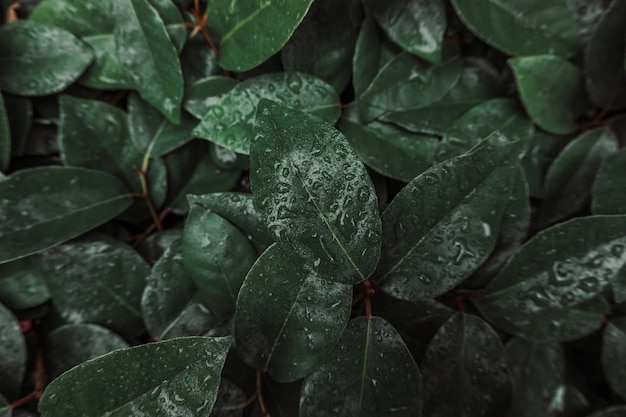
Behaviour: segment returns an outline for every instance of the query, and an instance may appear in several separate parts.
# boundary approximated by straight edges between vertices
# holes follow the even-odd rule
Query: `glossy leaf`
[[[486,323],[476,316],[458,313],[441,327],[430,343],[421,365],[424,382],[424,415],[431,417],[474,416],[479,417],[502,416],[509,406],[511,386],[507,370],[502,343],[493,329]]]
[[[198,296],[198,290],[189,274],[184,268],[180,241],[176,241],[165,252],[153,267],[148,276],[146,285],[141,300],[141,306],[146,327],[150,335],[157,340],[169,339],[174,337],[193,336],[201,335],[220,321],[203,305]]]
[[[289,247],[274,244],[260,257],[247,276],[238,298],[235,320],[235,336],[238,350],[244,361],[253,367],[268,370],[269,374],[279,382],[292,382],[311,374],[332,350],[338,341],[349,319],[352,296],[352,286],[327,281],[313,270],[308,268],[295,256],[289,252]]]
[[[11,399],[16,399],[20,392],[20,388],[25,375],[27,356],[26,345],[18,322],[14,315],[7,308],[0,304],[0,395],[4,396]]]
[[[442,99],[454,86],[458,82],[463,70],[462,61],[456,56],[444,59],[440,64],[432,66],[417,57],[405,52],[396,56],[381,69],[371,82],[370,86],[357,99],[359,110],[359,116],[362,122],[366,123],[389,113],[426,107]]]
[[[611,3],[601,19],[597,24],[590,39],[585,51],[585,79],[590,98],[596,106],[609,109],[618,109],[626,107],[626,75],[624,71],[624,51],[626,47],[626,36],[624,36],[624,27],[626,23],[626,3],[617,1]]]
[[[542,198],[545,196],[544,187],[544,177],[554,159],[559,153],[569,142],[571,138],[566,136],[558,136],[546,133],[536,128],[534,134],[529,144],[527,152],[522,161],[522,165],[528,182],[530,195],[535,198]]]
[[[243,412],[241,405],[246,402],[246,394],[239,387],[229,380],[222,378],[219,388],[217,397],[211,413],[209,417],[241,417]]]
[[[595,177],[603,161],[617,151],[618,146],[617,139],[611,130],[604,128],[596,128],[582,134],[568,144],[554,160],[547,173],[544,186],[545,191],[548,196],[544,201],[539,219],[542,224],[550,224],[568,217],[585,208],[588,204],[590,198]]]
[[[9,121],[6,110],[4,100],[0,93],[0,172],[6,172],[8,168],[11,155],[11,133],[10,128]]]
[[[611,389],[621,397],[626,399],[626,318],[617,318],[611,320],[606,326],[603,334],[602,349],[602,366],[604,374]]]
[[[339,117],[340,112],[338,95],[330,85],[311,75],[294,72],[284,72],[263,75],[249,79],[239,84],[221,98],[219,103],[215,104],[203,118],[200,124],[194,131],[195,136],[207,139],[219,145],[240,153],[249,154],[250,144],[254,136],[253,127],[255,123],[257,107],[261,99],[269,99],[289,107],[311,113],[330,123],[334,123]]]
[[[534,344],[515,338],[509,341],[505,348],[506,363],[513,385],[513,392],[511,408],[507,417],[538,417],[549,416],[549,410],[553,397],[559,388],[565,368],[565,359],[562,347],[557,344]]]
[[[486,260],[496,243],[501,222],[517,172],[520,143],[509,143],[506,137],[498,133],[489,137],[467,154],[450,159],[422,173],[399,192],[383,214],[383,244],[381,261],[375,274],[384,291],[395,297],[414,301],[428,299],[443,294],[466,278]]]
[[[221,317],[227,317],[234,313],[238,293],[246,275],[256,259],[256,252],[244,234],[226,220],[214,213],[199,205],[191,204],[189,214],[186,221],[182,239],[182,247],[183,265],[201,292],[201,298],[203,302],[210,311]]]
[[[440,63],[442,56],[443,39],[446,26],[446,19],[444,1],[440,0],[429,0],[425,1],[417,0],[395,0],[384,2],[373,0],[366,0],[365,4],[387,35],[405,50],[429,61],[435,63]]]
[[[198,205],[217,214],[231,223],[247,236],[251,243],[256,247],[258,252],[261,253],[274,242],[258,211],[255,208],[253,204],[253,198],[251,194],[228,192],[222,193],[214,193],[197,196],[192,195],[188,197],[189,205]]]
[[[344,283],[355,283],[367,277],[374,269],[379,258],[380,222],[375,192],[365,168],[353,153],[343,135],[328,124],[314,116],[292,110],[269,101],[261,101],[255,131],[257,135],[251,144],[250,177],[255,206],[264,219],[275,240],[290,244],[307,264],[334,281]]]
[[[27,170],[19,171],[0,183],[0,264],[42,251],[79,235],[96,227],[115,217],[129,207],[132,201],[124,184],[116,178],[106,173],[81,168],[59,167],[43,167]]]
[[[0,60],[4,63],[0,67],[0,87],[3,91],[15,94],[27,96],[46,95],[61,91],[78,79],[92,61],[94,57],[90,48],[69,32],[62,29],[46,24],[28,20],[22,20],[12,24],[2,25],[0,29]]]
[[[156,108],[174,123],[178,123],[180,119],[180,110],[183,93],[183,81],[178,54],[167,33],[164,22],[147,0],[114,0],[112,5],[115,22],[114,33],[115,44],[118,58],[128,73],[138,92],[145,100]]]
[[[206,77],[221,75],[222,71],[218,65],[215,53],[212,49],[207,47],[206,41],[199,35],[187,41],[182,51],[180,57],[182,69],[186,86],[194,83]]]
[[[189,337],[154,343],[115,351],[75,367],[48,385],[39,403],[39,411],[43,417],[50,417],[75,415],[90,416],[115,415],[148,415],[156,417],[176,415],[189,415],[208,414],[214,404],[219,386],[221,369],[231,342],[230,338]],[[118,364],[126,362],[129,366],[122,367]]]
[[[593,184],[592,193],[592,212],[595,214],[626,214],[626,185],[622,179],[626,177],[626,150],[622,150],[609,156],[603,161],[598,170]]]
[[[459,17],[471,30],[476,35],[492,46],[509,55],[522,56],[544,54],[552,54],[566,58],[576,56],[578,49],[578,27],[566,0],[527,0],[523,2],[512,0],[499,1],[495,0],[479,0],[475,1],[453,0],[452,4]]]
[[[12,156],[17,157],[23,156],[27,145],[28,137],[29,132],[33,123],[33,108],[31,99],[24,97],[5,94],[7,95],[3,95],[9,123],[11,143],[11,152]]]
[[[223,69],[241,72],[251,69],[262,63],[282,48],[289,39],[306,14],[314,0],[299,0],[253,1],[249,0],[236,2],[228,0],[215,0],[209,4],[208,17],[208,25],[215,33],[220,46],[220,55],[219,64]]]
[[[188,86],[185,91],[184,108],[191,114],[198,119],[202,119],[205,114],[214,106],[219,104],[221,98],[238,84],[238,81],[224,76],[210,76],[196,81]]]
[[[40,264],[44,274],[44,278],[54,304],[63,318],[70,323],[96,323],[104,325],[118,332],[133,335],[141,331],[143,325],[140,302],[145,283],[145,278],[149,272],[149,266],[136,251],[121,242],[102,234],[93,234],[53,248],[40,255]]]
[[[103,327],[93,324],[68,324],[60,327],[51,332],[46,339],[47,353],[46,358],[49,370],[55,377],[75,366],[87,361],[115,350],[129,347],[129,345],[118,335]]]
[[[0,265],[0,302],[9,308],[15,310],[25,309],[35,307],[46,302],[50,297],[41,269],[39,268],[35,257],[28,257]]]
[[[422,378],[418,368],[397,331],[384,319],[377,317],[358,317],[350,322],[337,346],[327,359],[317,371],[305,379],[301,392],[300,413],[302,417],[332,416],[343,417],[352,416],[373,417],[392,415],[400,417],[420,417],[422,413]]]
[[[538,55],[511,59],[507,62],[513,71],[521,100],[530,118],[541,128],[551,133],[560,134],[572,133],[577,129],[576,118],[586,109],[587,101],[583,87],[583,80],[581,72],[577,67],[565,60],[553,55]]]

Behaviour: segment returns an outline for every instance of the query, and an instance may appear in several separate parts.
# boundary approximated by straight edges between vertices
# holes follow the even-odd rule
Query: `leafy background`
[[[0,416],[399,416],[620,417],[626,415],[626,81],[626,1],[584,0],[360,0],[0,0],[0,323]]]

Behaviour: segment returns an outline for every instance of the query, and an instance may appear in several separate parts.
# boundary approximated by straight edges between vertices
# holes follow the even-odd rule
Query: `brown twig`
[[[271,417],[269,411],[268,411],[263,398],[262,389],[262,375],[265,371],[261,369],[257,369],[256,374],[256,392],[255,396],[258,401],[263,417]]]

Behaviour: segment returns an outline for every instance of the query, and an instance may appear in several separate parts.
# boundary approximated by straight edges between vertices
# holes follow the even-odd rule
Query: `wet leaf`
[[[522,56],[544,54],[552,54],[566,58],[577,56],[578,48],[578,26],[569,8],[566,0],[529,0],[522,2],[511,0],[500,1],[492,0],[480,0],[468,2],[461,0],[453,0],[452,4],[459,17],[470,28],[473,33],[492,46],[507,54],[515,56]]]
[[[3,91],[19,95],[29,96],[46,95],[61,91],[78,79],[92,61],[94,57],[90,48],[69,32],[46,24],[28,20],[21,20],[12,24],[2,25],[0,29],[0,60],[4,63],[0,67],[0,87]]]
[[[266,369],[273,378],[280,382],[292,382],[311,374],[332,350],[338,341],[349,319],[352,296],[352,286],[330,282],[300,262],[297,256],[290,253],[290,247],[274,244],[262,255],[249,272],[239,295],[235,320],[235,336],[238,350],[245,362],[252,367]]]
[[[140,255],[128,245],[102,234],[96,233],[55,247],[41,254],[39,260],[52,300],[62,317],[69,323],[94,323],[101,324],[123,334],[131,336],[138,334],[143,328],[140,300],[145,284],[145,278],[149,272],[149,267]]]
[[[544,177],[554,159],[559,153],[570,141],[570,137],[564,136],[558,136],[546,133],[536,128],[534,134],[529,144],[528,150],[522,161],[522,163],[528,183],[530,196],[536,198],[542,198],[545,196],[544,187]]]
[[[42,167],[17,172],[0,183],[0,264],[36,253],[75,237],[104,223],[120,214],[133,202],[125,186],[120,180],[106,173],[80,168],[62,167]]]
[[[415,301],[428,299],[443,294],[467,277],[485,261],[493,249],[497,239],[501,221],[516,177],[519,161],[520,142],[511,143],[499,132],[486,139],[468,153],[448,160],[431,168],[418,176],[399,192],[383,214],[383,244],[381,260],[376,273],[377,280],[385,292],[397,298]]]
[[[446,25],[446,19],[444,1],[440,0],[412,0],[408,1],[402,0],[395,0],[384,2],[373,0],[366,0],[365,5],[388,36],[405,50],[433,63],[440,63],[442,56],[443,38]]]
[[[0,303],[0,395],[4,396],[10,399],[16,399],[19,395],[22,382],[25,375],[27,356],[26,345],[18,322],[14,315],[4,306]]]
[[[190,204],[190,210],[186,221],[182,239],[182,248],[183,264],[192,279],[201,292],[201,299],[208,309],[219,317],[227,317],[234,313],[239,291],[246,275],[256,260],[256,252],[244,234],[222,217],[199,205]]]
[[[621,397],[626,399],[626,318],[614,318],[606,326],[603,334],[602,349],[602,366],[604,374],[611,389]]]
[[[15,310],[25,309],[35,307],[44,303],[51,297],[44,280],[43,274],[36,261],[36,257],[28,257],[0,265],[0,302],[9,308]]]
[[[188,86],[185,91],[185,97],[183,105],[188,112],[198,119],[202,119],[213,106],[218,105],[222,97],[240,83],[232,78],[221,76],[210,76],[198,80]]]
[[[209,417],[241,417],[243,410],[242,404],[246,403],[246,394],[234,383],[226,379],[222,378],[219,388],[217,398],[213,407],[213,409]]]
[[[587,101],[583,87],[583,80],[581,72],[577,67],[565,60],[553,55],[539,55],[509,59],[508,63],[514,73],[519,94],[522,102],[530,118],[541,128],[551,133],[560,134],[566,134],[574,132],[577,128],[576,119],[587,107]]]
[[[259,107],[255,131],[257,135],[251,144],[250,177],[255,206],[264,219],[275,240],[291,245],[306,263],[331,280],[343,283],[355,283],[367,277],[374,269],[379,258],[380,222],[375,192],[367,172],[341,133],[319,118],[264,100]]]
[[[316,372],[305,378],[301,393],[300,412],[302,417],[332,416],[343,417],[351,416],[376,417],[386,415],[392,415],[400,417],[422,417],[422,375],[397,331],[390,324],[380,317],[358,317],[350,322],[335,349]]]
[[[196,415],[209,412],[214,404],[219,386],[221,370],[232,338],[189,337],[154,343],[115,351],[77,366],[53,381],[48,385],[39,403],[39,411],[43,417],[78,415],[87,416],[100,416],[108,414],[164,416],[179,415]],[[118,363],[125,363],[129,366],[120,367]]]
[[[294,72],[284,72],[263,75],[249,79],[239,84],[223,96],[204,116],[200,124],[194,131],[194,135],[208,140],[233,151],[248,154],[254,134],[253,128],[255,123],[257,107],[261,99],[270,99],[291,108],[311,113],[330,123],[334,123],[339,118],[340,112],[338,95],[332,87],[323,81],[311,75]]]
[[[222,71],[218,65],[215,53],[208,45],[202,37],[198,36],[194,38],[189,39],[182,51],[180,57],[183,75],[184,75],[185,85],[190,85],[206,77],[221,75]]]
[[[626,214],[626,185],[622,179],[626,177],[626,150],[622,150],[609,156],[603,161],[598,170],[593,184],[592,193],[592,212],[595,214]]]
[[[0,172],[6,172],[8,168],[11,155],[11,134],[9,121],[3,97],[0,93]]]
[[[442,326],[431,341],[421,364],[424,383],[424,415],[431,417],[472,416],[502,416],[509,407],[512,387],[508,375],[502,343],[493,329],[477,316],[457,313]]]
[[[208,26],[215,32],[221,51],[219,62],[220,66],[225,69],[240,72],[249,70],[264,62],[283,47],[292,35],[306,14],[314,0],[280,0],[246,1],[232,2],[228,0],[215,0],[210,3],[208,13]]]

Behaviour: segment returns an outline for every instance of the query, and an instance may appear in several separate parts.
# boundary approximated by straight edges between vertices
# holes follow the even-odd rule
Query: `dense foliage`
[[[157,0],[0,0],[0,343],[0,416],[87,416],[420,417],[625,417],[626,409],[626,0]]]

